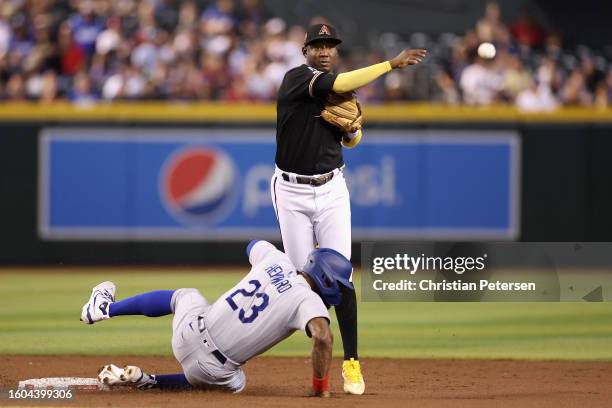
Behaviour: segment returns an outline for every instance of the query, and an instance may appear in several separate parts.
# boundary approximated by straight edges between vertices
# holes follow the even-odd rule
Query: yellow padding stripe
[[[89,108],[80,108],[68,103],[59,102],[47,105],[32,103],[0,103],[0,121],[59,121],[64,122],[87,121],[140,122],[167,122],[228,123],[253,122],[273,124],[276,120],[276,109],[274,103],[243,103],[237,104],[208,102],[204,103],[164,103],[160,102],[142,103],[124,103],[102,104]],[[424,103],[371,104],[367,102],[364,106],[364,123],[366,127],[371,123],[460,122],[489,123],[493,122],[582,123],[612,123],[612,109],[574,108],[563,108],[551,113],[523,113],[510,106],[495,106],[483,108],[473,107],[453,107]]]

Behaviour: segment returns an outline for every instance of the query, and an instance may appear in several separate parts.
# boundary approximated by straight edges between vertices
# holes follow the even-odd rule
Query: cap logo
[[[322,26],[318,34],[319,35],[331,35],[330,31],[327,25],[322,25]]]

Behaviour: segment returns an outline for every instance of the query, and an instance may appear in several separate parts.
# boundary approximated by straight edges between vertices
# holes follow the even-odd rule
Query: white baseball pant
[[[339,252],[350,260],[351,256],[351,221],[350,198],[343,171],[335,168],[333,178],[322,186],[314,186],[295,182],[297,176],[306,177],[317,177],[315,176],[303,176],[283,171],[277,168],[271,180],[271,193],[275,212],[279,223],[285,252],[298,270],[302,268],[307,257],[317,244],[323,248],[331,248]],[[283,173],[289,175],[289,181],[284,180]]]
[[[197,289],[189,288],[183,288],[175,291],[172,297],[171,306],[174,313],[173,326],[172,346],[175,357],[181,365],[188,382],[194,386],[214,386],[237,393],[243,390],[246,385],[246,375],[239,365],[228,360],[223,363],[212,353],[217,349],[203,324],[203,316],[207,313],[211,306]]]

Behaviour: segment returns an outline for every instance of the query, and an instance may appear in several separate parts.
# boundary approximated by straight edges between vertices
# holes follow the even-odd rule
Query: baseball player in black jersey
[[[426,56],[426,50],[404,50],[391,60],[349,72],[337,74],[332,71],[337,58],[336,46],[342,42],[333,26],[318,23],[307,30],[303,50],[307,63],[287,71],[279,90],[277,105],[276,170],[271,182],[271,194],[280,228],[285,251],[295,266],[299,268],[303,266],[309,254],[316,245],[335,249],[347,258],[351,259],[351,220],[349,195],[343,172],[344,165],[341,142],[354,138],[357,143],[361,137],[361,131],[350,135],[322,119],[321,115],[327,96],[331,93],[343,94],[357,89],[373,81],[391,70],[417,64]],[[342,286],[342,301],[335,307],[344,349],[343,375],[345,392],[353,394],[363,394],[365,387],[357,351],[357,310],[355,290]]]

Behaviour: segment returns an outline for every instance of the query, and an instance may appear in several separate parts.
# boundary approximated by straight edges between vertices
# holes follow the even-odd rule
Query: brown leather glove
[[[339,94],[332,92],[327,97],[324,110],[321,113],[321,117],[326,121],[348,133],[353,133],[361,129],[363,120],[361,106],[354,92]]]

